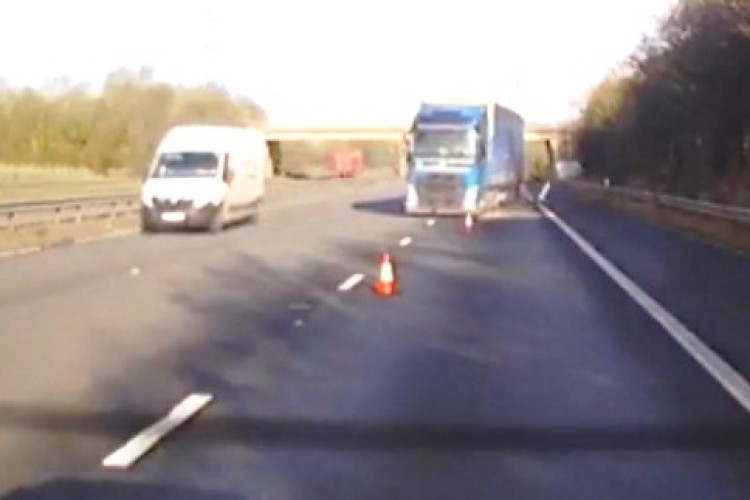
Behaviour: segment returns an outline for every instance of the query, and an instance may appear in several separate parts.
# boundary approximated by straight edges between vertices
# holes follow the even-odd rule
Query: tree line
[[[5,86],[0,89],[0,162],[22,164],[47,164],[88,167],[101,172],[107,172],[113,169],[130,169],[139,173],[145,168],[160,138],[170,126],[183,123],[234,125],[259,124],[265,122],[265,113],[258,105],[248,99],[234,97],[221,87],[213,84],[191,87],[174,86],[153,81],[150,69],[136,71],[121,69],[109,74],[100,93],[94,94],[82,86],[66,86],[53,92],[28,88],[16,89]]]
[[[660,26],[655,36],[644,39],[623,70],[602,82],[591,94],[584,108],[577,132],[578,155],[590,176],[609,178],[613,181],[670,190],[693,196],[703,196],[736,201],[744,195],[739,191],[749,185],[750,125],[750,2],[743,0],[680,0]]]

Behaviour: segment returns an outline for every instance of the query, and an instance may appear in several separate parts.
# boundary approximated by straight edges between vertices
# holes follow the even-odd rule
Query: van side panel
[[[265,165],[266,143],[264,135],[255,131],[248,131],[248,133],[237,136],[231,146],[230,160],[231,167],[234,172],[234,182],[229,187],[230,191],[229,196],[231,208],[240,217],[256,210],[265,190],[265,178],[264,173]]]

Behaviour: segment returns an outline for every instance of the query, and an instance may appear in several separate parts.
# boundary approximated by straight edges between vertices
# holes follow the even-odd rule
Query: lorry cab
[[[428,211],[436,212],[460,212],[473,209],[473,200],[476,196],[477,177],[484,157],[484,144],[480,136],[471,126],[447,124],[426,124],[414,129],[411,148],[409,152],[410,178],[411,182],[405,201],[406,212]]]
[[[240,220],[257,218],[260,202],[265,192],[265,181],[269,155],[264,132],[255,129],[242,127],[197,125],[181,125],[169,129],[156,149],[141,189],[142,223],[143,230],[149,232],[168,227],[194,227],[220,232],[226,224]]]
[[[512,198],[523,175],[523,121],[517,114],[495,103],[471,104],[445,104],[423,103],[416,115],[409,130],[405,163],[407,164],[407,187],[403,210],[409,214],[450,214],[479,213],[504,200]]]
[[[421,106],[411,125],[408,156],[409,170],[408,184],[404,207],[406,213],[459,213],[475,211],[478,194],[484,169],[487,139],[487,114],[483,106],[458,106],[426,104]]]

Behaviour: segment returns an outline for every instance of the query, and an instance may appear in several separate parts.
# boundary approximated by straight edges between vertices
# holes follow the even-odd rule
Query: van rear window
[[[216,154],[208,152],[172,152],[161,154],[152,177],[215,177],[218,173],[219,162]]]

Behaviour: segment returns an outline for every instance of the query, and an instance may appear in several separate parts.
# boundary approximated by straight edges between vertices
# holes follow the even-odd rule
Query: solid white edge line
[[[408,246],[412,242],[412,238],[410,237],[404,237],[399,241],[399,245],[402,247]]]
[[[102,460],[103,467],[123,469],[129,468],[168,434],[191,418],[208,405],[214,397],[209,394],[191,394],[184,399],[170,411],[168,415],[137,434],[122,446]]]
[[[586,240],[551,210],[540,204],[540,209],[546,217],[554,223],[592,260],[618,285],[658,323],[662,326],[671,337],[720,384],[745,410],[750,411],[750,383],[739,373],[705,344],[689,329],[602,255]]]
[[[538,199],[542,201],[546,201],[546,198],[550,190],[550,183],[549,181],[544,184],[544,185],[541,191],[538,196]]]
[[[338,290],[343,292],[344,291],[350,291],[360,283],[365,277],[365,275],[360,273],[355,273],[349,277],[338,286]]]

